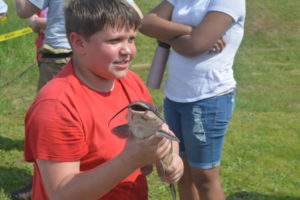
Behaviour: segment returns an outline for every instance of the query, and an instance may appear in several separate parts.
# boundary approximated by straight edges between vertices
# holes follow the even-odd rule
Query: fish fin
[[[164,137],[168,139],[173,141],[180,142],[180,140],[175,136],[171,135],[168,133],[164,131],[160,130],[155,133],[156,135],[156,136],[160,137]]]
[[[131,131],[129,130],[129,126],[128,124],[125,124],[117,126],[113,128],[112,128],[111,132],[120,138],[127,138],[131,135]]]

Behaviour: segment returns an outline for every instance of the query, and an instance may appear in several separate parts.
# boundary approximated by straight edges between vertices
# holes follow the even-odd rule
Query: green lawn
[[[238,84],[235,113],[229,128],[225,143],[221,172],[223,186],[229,200],[300,200],[300,80],[300,1],[294,0],[252,0],[247,2],[247,15],[245,37],[236,58],[234,69]],[[29,180],[33,165],[23,162],[23,120],[25,112],[35,96],[38,72],[35,62],[35,49],[34,45],[35,33],[27,35],[0,43],[0,200],[9,200],[7,194],[12,190],[22,186]],[[132,67],[145,81],[152,57],[156,41],[139,34],[137,41],[138,53]],[[26,27],[28,21],[18,19],[15,13],[13,0],[6,0],[9,5],[8,21],[0,25],[0,35]],[[164,200],[171,199],[168,189],[168,185],[160,182],[155,173],[149,177],[150,200]],[[160,1],[156,0],[135,0],[145,14]],[[150,90],[157,105],[161,105],[164,97],[162,91]]]

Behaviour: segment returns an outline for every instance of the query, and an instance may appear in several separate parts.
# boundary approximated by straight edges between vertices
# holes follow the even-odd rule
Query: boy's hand
[[[165,176],[160,178],[162,178],[162,181],[169,183],[173,183],[177,182],[181,178],[183,174],[184,168],[183,162],[179,155],[176,153],[172,153],[172,159],[170,164],[165,169],[164,174]]]
[[[28,18],[29,25],[33,30],[34,32],[39,33],[43,33],[47,22],[47,19],[39,17],[39,16],[35,14],[33,15],[32,16]]]
[[[131,164],[135,169],[150,165],[154,163],[158,160],[160,160],[164,157],[170,152],[171,146],[169,141],[168,139],[159,137],[154,134],[154,135],[151,136],[146,138],[141,139],[136,137],[132,135],[129,137],[124,149],[122,153],[125,157],[131,161]]]
[[[29,25],[33,30],[33,31],[38,33],[39,31],[37,24],[37,22],[38,16],[35,14],[33,15],[32,16],[28,18]]]

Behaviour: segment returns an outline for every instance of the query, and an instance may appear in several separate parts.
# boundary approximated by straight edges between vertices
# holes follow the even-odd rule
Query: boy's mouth
[[[127,58],[119,59],[114,62],[117,64],[125,64],[130,63],[131,60],[128,56]]]
[[[118,66],[120,68],[128,68],[129,64],[130,64],[130,60],[128,59],[120,61],[115,61],[114,64]]]

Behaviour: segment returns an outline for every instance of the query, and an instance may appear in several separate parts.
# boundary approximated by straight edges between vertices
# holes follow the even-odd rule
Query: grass
[[[247,2],[247,19],[244,39],[235,60],[235,76],[238,83],[235,113],[229,127],[225,143],[221,171],[223,186],[229,200],[300,200],[300,142],[300,29],[299,14],[300,1],[290,0],[252,0]],[[30,34],[0,43],[0,200],[9,200],[7,194],[12,190],[26,184],[32,173],[32,168],[31,164],[23,162],[23,139],[24,135],[23,124],[24,115],[27,109],[35,95],[38,74],[35,62],[34,34]],[[138,53],[132,67],[145,81],[155,46],[155,40],[151,39],[139,34],[137,41]],[[9,6],[8,21],[4,24],[0,24],[0,35],[5,33],[27,27],[27,21],[18,19],[14,10],[14,1],[7,0]],[[170,199],[168,185],[160,182],[155,173],[148,177],[149,183],[151,200],[163,200]],[[158,0],[147,1],[135,0],[145,14],[159,2]],[[161,105],[164,97],[161,90],[150,90],[157,105]]]

